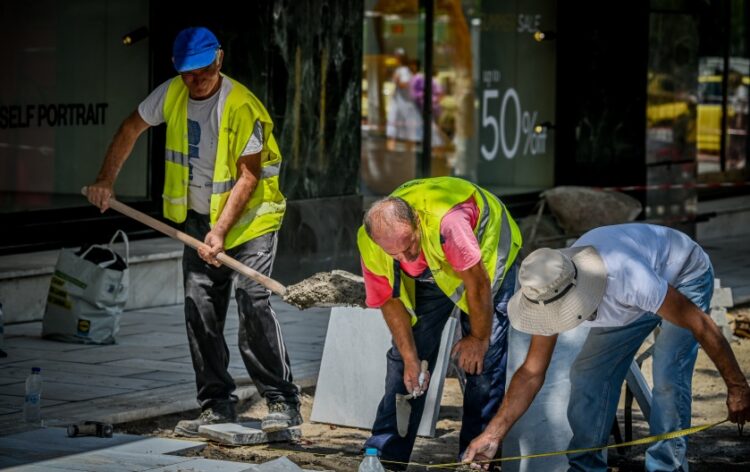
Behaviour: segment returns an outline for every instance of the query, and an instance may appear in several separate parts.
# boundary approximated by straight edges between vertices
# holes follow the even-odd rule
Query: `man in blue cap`
[[[201,424],[236,422],[234,382],[228,372],[229,354],[223,331],[233,284],[240,318],[238,341],[242,358],[258,390],[268,401],[269,414],[262,422],[263,431],[271,432],[300,424],[299,389],[293,382],[289,359],[276,316],[270,304],[268,290],[219,263],[216,257],[222,251],[264,275],[270,275],[277,245],[277,235],[285,209],[285,201],[278,184],[281,155],[272,133],[273,123],[263,104],[244,86],[220,72],[224,55],[217,37],[205,27],[193,27],[182,30],[174,41],[172,62],[179,75],[158,86],[120,126],[109,147],[96,180],[88,189],[88,200],[105,212],[118,173],[130,154],[137,139],[148,127],[166,123],[165,182],[163,194],[163,213],[168,220],[184,224],[185,232],[206,243],[200,250],[185,247],[183,258],[186,327],[196,378],[198,400],[203,410],[198,419],[178,422],[175,432],[185,435],[196,435]]]

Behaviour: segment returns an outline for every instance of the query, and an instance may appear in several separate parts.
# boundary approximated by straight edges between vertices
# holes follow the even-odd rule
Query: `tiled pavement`
[[[84,420],[122,422],[197,408],[193,370],[185,333],[183,304],[123,312],[117,344],[106,346],[80,345],[40,339],[41,322],[6,325],[4,349],[9,356],[0,360],[0,436],[27,429],[22,420],[24,381],[32,366],[41,367],[43,376],[42,415],[47,425],[61,425]],[[278,315],[291,360],[295,381],[303,386],[315,383],[320,365],[330,309],[310,309],[301,311],[274,297],[273,306]],[[231,303],[224,332],[230,349],[230,372],[238,384],[237,396],[248,398],[256,393],[242,362],[237,347],[238,318],[235,305]]]

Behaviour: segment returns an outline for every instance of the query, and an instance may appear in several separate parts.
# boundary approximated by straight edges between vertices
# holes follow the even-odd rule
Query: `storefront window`
[[[122,42],[123,35],[148,24],[148,4],[147,0],[98,2],[80,0],[66,1],[44,0],[37,2],[4,2],[0,19],[0,62],[6,72],[0,75],[0,209],[2,213],[81,206],[80,188],[94,180],[108,144],[120,123],[148,91],[148,39],[126,46]],[[141,139],[120,175],[116,190],[121,197],[142,198],[147,196],[147,140]]]
[[[385,195],[406,181],[419,176],[420,160],[429,159],[430,176],[451,175],[463,177],[485,186],[498,194],[525,192],[550,187],[553,182],[554,121],[555,89],[554,2],[549,0],[502,2],[439,0],[434,3],[433,34],[430,42],[423,35],[425,17],[417,1],[408,2],[366,1],[363,73],[361,178],[363,195]],[[433,50],[431,123],[426,125],[422,108],[425,79],[424,52],[428,46]],[[422,136],[426,131],[431,137],[430,156],[422,155]]]

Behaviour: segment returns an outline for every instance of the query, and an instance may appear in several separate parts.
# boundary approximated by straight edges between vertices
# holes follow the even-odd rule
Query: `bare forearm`
[[[121,125],[114,137],[108,148],[103,162],[96,179],[97,182],[106,182],[110,184],[114,183],[124,163],[130,155],[137,139],[148,126],[140,117],[136,111],[131,114]]]
[[[674,288],[670,286],[664,301],[657,313],[667,320],[676,325],[690,330],[715,365],[730,390],[734,388],[748,388],[748,384],[728,343],[713,320],[696,305],[686,297]]]
[[[234,186],[217,222],[212,230],[221,234],[226,234],[237,221],[244,210],[254,191],[257,186],[257,181],[253,179],[243,178],[238,181]]]
[[[495,439],[502,440],[515,423],[527,410],[544,383],[544,375],[535,375],[519,370],[512,378],[508,390],[505,394],[504,399],[498,411],[486,428],[485,432]]]
[[[467,291],[467,301],[469,309],[469,319],[471,331],[471,335],[483,341],[489,340],[491,333],[493,311],[489,281],[488,280],[486,285],[482,284],[474,289]]]
[[[399,300],[394,299],[390,299],[381,308],[384,318],[393,338],[393,340],[405,364],[406,363],[419,363],[419,360],[413,335],[410,316]]]
[[[703,317],[702,328],[696,333],[696,337],[706,353],[716,366],[719,372],[729,389],[736,388],[746,388],[748,383],[739,365],[729,344],[716,325],[705,314],[701,313]]]

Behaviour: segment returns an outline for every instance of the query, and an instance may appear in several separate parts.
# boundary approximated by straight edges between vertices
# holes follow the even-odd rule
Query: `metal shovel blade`
[[[413,397],[409,394],[396,394],[395,399],[396,403],[397,427],[398,432],[401,437],[405,437],[408,431],[410,414],[411,414],[411,404],[409,400]]]

